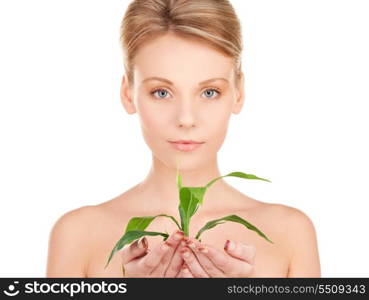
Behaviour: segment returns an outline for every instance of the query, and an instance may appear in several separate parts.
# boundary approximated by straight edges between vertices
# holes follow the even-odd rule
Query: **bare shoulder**
[[[284,233],[290,245],[300,245],[299,240],[304,239],[308,239],[311,243],[316,237],[316,232],[315,227],[312,220],[306,213],[299,209],[288,205],[280,204],[263,203],[261,209],[263,209],[268,217],[272,220],[278,222],[280,227],[282,225],[285,229]]]
[[[84,277],[86,264],[88,256],[88,252],[90,248],[92,239],[92,231],[90,230],[98,210],[95,206],[83,206],[67,212],[60,216],[52,226],[49,236],[48,253],[46,277]]]
[[[311,220],[308,215],[301,210],[297,208],[290,206],[278,203],[269,203],[261,202],[262,204],[262,209],[266,209],[266,212],[269,212],[277,216],[282,217],[283,217],[286,222],[290,225],[297,225],[299,224],[307,226],[312,226],[313,224]]]
[[[285,241],[289,245],[292,254],[290,260],[288,277],[320,277],[321,275],[316,229],[312,220],[306,213],[299,209],[289,206],[281,204],[274,204],[269,207],[274,210],[275,214],[283,223],[285,230]]]
[[[58,231],[68,231],[77,233],[85,228],[87,228],[92,224],[94,217],[98,212],[98,206],[83,206],[69,211],[60,216],[56,221],[52,228],[51,233]]]
[[[299,233],[303,235],[308,236],[311,238],[314,233],[315,235],[315,227],[312,220],[306,213],[299,209],[291,206],[280,204],[273,204],[274,209],[277,211],[280,216],[282,216],[285,223],[294,240],[296,240],[295,233]]]
[[[241,199],[240,203],[247,203],[247,205],[241,210],[245,212],[245,216],[255,220],[257,223],[261,224],[271,232],[282,242],[289,248],[292,244],[296,244],[296,235],[303,236],[306,238],[314,238],[315,232],[315,227],[310,217],[306,213],[299,209],[291,206],[279,203],[274,203],[264,202],[247,196]]]

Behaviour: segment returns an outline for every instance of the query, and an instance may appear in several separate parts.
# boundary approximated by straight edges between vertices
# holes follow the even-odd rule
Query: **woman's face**
[[[145,44],[138,52],[134,62],[134,84],[129,88],[125,75],[122,81],[121,94],[122,102],[127,112],[131,114],[138,112],[142,130],[145,141],[152,151],[154,156],[169,167],[175,168],[180,160],[180,170],[195,170],[215,159],[218,152],[225,138],[231,113],[239,114],[243,103],[243,78],[238,89],[235,85],[233,60],[210,47],[197,41],[178,37],[172,33],[168,33]],[[182,151],[175,148],[169,141],[177,140],[191,140],[205,143],[191,151]]]

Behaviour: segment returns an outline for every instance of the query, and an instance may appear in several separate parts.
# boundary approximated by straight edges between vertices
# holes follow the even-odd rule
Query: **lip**
[[[178,141],[167,141],[177,150],[187,152],[192,151],[200,147],[204,142],[200,142],[189,140],[180,140]]]
[[[201,144],[205,142],[201,142],[190,140],[178,140],[176,141],[170,141],[168,142],[175,143],[190,144]]]

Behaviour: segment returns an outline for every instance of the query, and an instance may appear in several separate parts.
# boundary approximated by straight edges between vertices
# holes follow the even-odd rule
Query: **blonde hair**
[[[228,0],[133,0],[129,5],[121,23],[120,32],[120,38],[123,55],[124,66],[129,83],[133,85],[133,75],[134,59],[138,50],[143,43],[147,42],[156,37],[172,32],[180,36],[204,42],[219,51],[225,55],[234,59],[235,81],[236,86],[241,74],[241,56],[243,45],[242,46],[241,26],[233,7]]]

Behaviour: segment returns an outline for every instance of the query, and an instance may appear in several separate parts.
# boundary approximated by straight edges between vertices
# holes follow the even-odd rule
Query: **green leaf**
[[[177,220],[172,216],[171,216],[164,214],[160,214],[155,216],[151,216],[135,217],[131,218],[126,227],[125,232],[125,233],[129,231],[136,230],[145,230],[151,223],[156,217],[162,216],[167,217],[174,221],[177,226],[181,231],[181,228]]]
[[[202,204],[205,193],[207,189],[206,187],[187,187],[196,198],[199,202],[199,204]]]
[[[178,208],[181,220],[181,227],[185,235],[188,236],[188,231],[187,233],[188,229],[187,229],[188,227],[188,221],[184,221],[186,220],[186,215],[183,208],[179,204]],[[186,226],[185,224],[186,222]]]
[[[181,187],[179,194],[180,199],[180,203],[178,208],[181,219],[181,223],[182,229],[187,237],[189,234],[189,225],[191,217],[195,214],[200,204],[202,204],[203,199],[206,188],[202,187]]]
[[[205,187],[208,188],[216,181],[224,177],[231,176],[243,178],[248,179],[254,179],[261,180],[269,182],[271,182],[270,180],[263,178],[261,178],[251,174],[247,174],[242,172],[233,172],[226,175],[222,176],[221,176],[210,181]]]
[[[182,179],[179,171],[179,167],[177,165],[177,186],[179,190],[179,204],[178,208],[181,220],[181,227],[186,236],[190,235],[189,234],[189,225],[191,217],[195,214],[198,208],[203,202],[204,195],[206,191],[206,187],[182,187]]]
[[[178,208],[181,219],[181,227],[187,237],[189,234],[189,229],[190,221],[191,217],[195,214],[200,205],[204,204],[203,203],[205,193],[210,186],[217,180],[223,177],[231,176],[249,179],[256,179],[271,182],[267,179],[258,177],[254,175],[241,172],[232,172],[226,175],[216,178],[209,182],[206,186],[202,187],[183,187],[181,183],[181,179],[178,169],[177,172],[177,186],[179,189],[179,193],[180,203]]]
[[[269,242],[273,243],[268,237],[257,228],[253,225],[242,218],[236,215],[228,215],[228,216],[218,219],[207,222],[198,232],[195,238],[198,239],[202,233],[203,232],[216,226],[217,225],[225,223],[225,221],[230,221],[234,222],[239,223],[245,226],[249,229],[254,231]]]
[[[115,253],[120,250],[127,244],[129,244],[140,238],[144,236],[159,236],[157,235],[163,236],[165,241],[168,237],[168,234],[160,232],[154,232],[138,230],[133,230],[127,232],[121,237],[112,250],[109,256],[107,263],[104,268],[105,269],[108,265]]]

